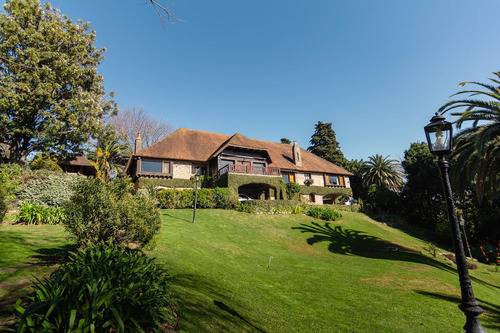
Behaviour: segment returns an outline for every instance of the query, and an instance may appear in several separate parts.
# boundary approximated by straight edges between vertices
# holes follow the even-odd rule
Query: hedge
[[[257,214],[287,214],[300,213],[302,205],[298,200],[252,200],[244,202],[249,206],[251,212]]]
[[[228,188],[221,188],[207,189],[203,188],[198,190],[197,199],[197,208],[213,208],[230,209],[235,207],[238,202],[236,195]],[[191,189],[161,189],[158,194],[158,200],[161,208],[170,209],[175,209],[194,208],[195,190]]]

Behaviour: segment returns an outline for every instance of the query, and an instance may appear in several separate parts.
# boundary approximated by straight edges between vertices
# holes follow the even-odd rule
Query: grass
[[[157,248],[148,253],[166,266],[172,276],[172,283],[180,308],[179,332],[434,332],[459,332],[466,319],[456,306],[461,302],[456,269],[441,257],[434,259],[425,251],[426,243],[399,230],[374,221],[362,214],[345,212],[343,221],[330,223],[302,215],[252,215],[233,211],[211,210],[198,210],[196,224],[192,223],[192,210],[164,210],[163,215],[164,222]],[[27,282],[31,275],[47,274],[61,255],[72,245],[66,241],[63,229],[58,226],[25,226],[0,224],[0,284]],[[485,312],[481,317],[482,325],[490,332],[500,332],[500,273],[485,265],[479,264],[477,270],[472,271],[474,292]],[[4,301],[17,296],[21,291],[1,287],[0,301]],[[0,314],[5,320],[7,312]]]

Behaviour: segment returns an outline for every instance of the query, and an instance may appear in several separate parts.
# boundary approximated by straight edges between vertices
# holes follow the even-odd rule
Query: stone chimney
[[[134,152],[135,154],[139,152],[141,149],[142,151],[142,139],[140,135],[140,132],[139,134],[138,132],[137,137],[135,141],[135,145]]]
[[[301,153],[300,148],[297,143],[297,141],[293,141],[292,151],[293,155],[293,161],[296,166],[302,166]]]

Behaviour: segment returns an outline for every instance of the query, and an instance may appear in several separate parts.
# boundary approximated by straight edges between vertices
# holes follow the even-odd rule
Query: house
[[[254,199],[280,199],[287,196],[282,192],[287,183],[292,182],[301,185],[300,194],[303,200],[318,204],[331,203],[341,195],[352,196],[349,178],[352,174],[344,169],[317,156],[299,147],[296,141],[291,145],[248,138],[239,133],[228,135],[181,128],[150,146],[142,149],[142,141],[139,135],[136,141],[136,146],[123,172],[130,176],[136,187],[140,188],[151,182],[160,187],[171,187],[182,188],[194,186],[194,174],[207,175],[215,179],[215,186],[232,188],[235,193],[242,193]]]
[[[64,172],[71,173],[78,173],[82,174],[86,176],[90,176],[94,177],[97,175],[97,171],[93,164],[84,156],[80,154],[68,157],[57,163]]]

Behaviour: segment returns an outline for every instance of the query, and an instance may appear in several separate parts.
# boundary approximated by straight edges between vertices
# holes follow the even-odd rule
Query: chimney
[[[296,166],[302,166],[302,164],[300,148],[297,143],[297,141],[293,141],[292,151],[293,155],[293,161]]]
[[[135,144],[134,153],[138,153],[141,149],[142,151],[142,138],[140,136],[140,131],[137,135],[137,137],[135,141]]]

